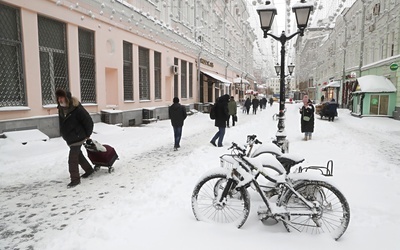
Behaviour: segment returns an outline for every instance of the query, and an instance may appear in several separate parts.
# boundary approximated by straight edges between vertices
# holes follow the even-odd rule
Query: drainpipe
[[[346,19],[343,15],[343,18],[345,26],[344,36],[345,38],[343,46],[343,67],[342,84],[343,88],[342,89],[342,95],[341,106],[343,109],[344,102],[343,104],[345,92],[344,90],[347,89],[345,85],[346,73],[346,68],[345,64],[346,60],[346,55],[348,43],[347,42],[347,32],[348,24]],[[348,100],[345,101],[348,102]]]
[[[365,28],[365,14],[366,10],[367,0],[361,0],[363,5],[362,8],[362,12],[361,29],[361,34],[360,51],[359,69],[359,73],[358,77],[361,77],[361,73],[362,73],[361,69],[363,65],[364,48]]]

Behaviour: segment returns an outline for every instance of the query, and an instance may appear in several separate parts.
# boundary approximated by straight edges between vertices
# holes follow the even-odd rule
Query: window
[[[154,52],[154,69],[155,93],[155,99],[160,99],[162,98],[161,91],[161,53],[157,52]]]
[[[141,47],[139,47],[139,96],[140,100],[150,100],[150,91],[149,72],[149,50],[145,48]]]
[[[0,80],[0,107],[7,106],[25,106],[26,104],[25,87],[22,57],[22,43],[21,38],[20,17],[19,10],[0,4]]]
[[[387,115],[388,113],[389,100],[389,96],[387,95],[371,95],[370,100],[370,114],[373,115]]]
[[[187,66],[187,62],[183,60],[181,62],[181,98],[187,98]]]
[[[132,101],[134,100],[133,85],[133,55],[132,44],[128,42],[124,41],[123,44],[123,79],[124,99],[126,101]]]
[[[42,101],[43,105],[52,104],[56,104],[55,94],[55,90],[59,88],[69,90],[68,83],[68,68],[67,59],[66,36],[66,28],[64,23],[40,16],[38,16],[39,52],[40,50],[40,64]]]
[[[189,63],[189,98],[193,98],[193,63]]]
[[[179,97],[178,94],[178,85],[179,79],[177,74],[175,74],[174,77],[174,97]],[[178,58],[174,58],[174,65],[177,66],[179,65],[179,60]]]
[[[79,49],[80,71],[80,78],[81,102],[84,103],[96,103],[96,93],[95,70],[94,43],[94,32],[80,28],[79,29]]]

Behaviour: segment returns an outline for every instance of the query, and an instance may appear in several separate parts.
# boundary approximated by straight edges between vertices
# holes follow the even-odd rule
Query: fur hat
[[[66,99],[67,95],[66,92],[62,89],[57,89],[55,93],[56,97],[57,98],[61,97],[65,97]]]
[[[173,103],[179,103],[179,98],[178,97],[174,97],[173,99]]]

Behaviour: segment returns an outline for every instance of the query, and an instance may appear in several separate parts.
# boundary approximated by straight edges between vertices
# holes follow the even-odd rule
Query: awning
[[[362,77],[357,78],[358,85],[356,91],[353,93],[363,93],[367,92],[371,93],[384,92],[396,92],[396,89],[394,85],[390,80],[383,76],[371,75],[367,75]]]
[[[339,81],[333,81],[327,84],[327,85],[322,88],[322,90],[325,90],[327,88],[340,88],[341,84],[341,82]]]
[[[211,77],[212,78],[213,78],[219,82],[225,83],[227,84],[231,84],[232,82],[216,74],[205,71],[200,71],[203,73]]]
[[[249,81],[245,80],[247,79],[242,78],[238,77],[240,78],[234,78],[233,82],[237,84],[244,83],[244,84],[248,84],[249,85],[250,84]]]

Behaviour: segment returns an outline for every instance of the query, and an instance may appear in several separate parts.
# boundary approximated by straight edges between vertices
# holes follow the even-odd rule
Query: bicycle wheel
[[[289,213],[287,220],[291,223],[284,223],[286,229],[290,232],[294,230],[301,232],[306,232],[311,234],[330,233],[336,241],[343,235],[349,225],[350,217],[350,210],[349,205],[343,194],[336,188],[330,184],[322,181],[311,181],[301,180],[295,184],[293,188],[308,200],[317,204],[318,214],[314,215],[301,215],[300,213],[310,210],[292,191],[288,190],[288,192],[282,196],[280,204],[286,206]]]
[[[250,210],[250,200],[248,191],[244,188],[240,188],[239,191],[234,188],[230,189],[226,198],[221,203],[219,199],[229,181],[226,174],[212,174],[199,181],[197,185],[196,185],[192,194],[192,210],[197,220],[209,222],[225,223],[229,223],[233,224],[239,228],[244,224],[248,217]],[[233,188],[237,184],[233,183]]]

